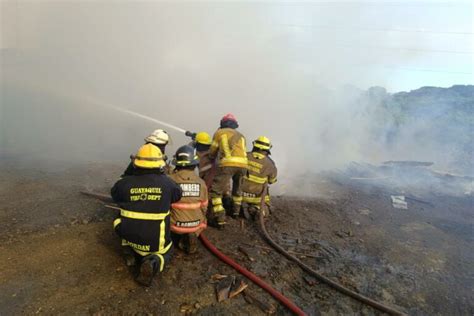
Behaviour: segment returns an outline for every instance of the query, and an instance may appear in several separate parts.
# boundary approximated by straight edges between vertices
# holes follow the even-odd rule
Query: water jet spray
[[[87,103],[95,105],[100,107],[112,109],[116,111],[131,115],[146,120],[153,122],[172,129],[179,132],[184,134],[190,137],[195,134],[184,129],[174,125],[140,113],[119,107],[104,103],[90,97],[77,95],[68,91],[64,91],[64,88],[60,93],[57,89],[53,90],[47,86],[43,85],[38,85],[38,82],[33,83],[22,78],[21,80],[15,78],[16,80],[9,80],[14,81],[18,84],[22,84],[24,86],[28,86],[36,89],[43,92],[47,91],[48,93],[62,97],[68,99],[74,99],[84,101]]]
[[[175,130],[182,133],[186,134],[187,132],[186,130],[176,126],[169,123],[164,122],[146,115],[142,114],[129,110],[109,105],[103,105],[103,106],[114,109],[114,110],[131,115],[137,117],[153,122],[154,122],[167,127]]]

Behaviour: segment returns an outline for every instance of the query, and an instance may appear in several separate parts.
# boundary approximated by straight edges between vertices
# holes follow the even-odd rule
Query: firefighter
[[[167,162],[167,158],[165,152],[166,147],[170,140],[170,138],[167,132],[161,129],[155,130],[149,135],[144,139],[145,144],[152,144],[158,147],[163,155],[163,159],[166,165],[163,170],[167,175],[170,171],[170,168]],[[127,176],[133,174],[134,166],[133,161],[134,157],[130,155],[131,161],[124,172],[122,177]]]
[[[225,211],[222,199],[225,192],[232,192],[233,199],[232,216],[235,217],[239,215],[242,198],[240,192],[239,193],[243,175],[247,172],[247,161],[245,137],[237,131],[238,123],[234,115],[228,113],[220,120],[220,128],[215,132],[210,149],[209,158],[217,160],[218,167],[211,188],[211,201],[214,221],[219,228],[226,224],[225,217]],[[228,187],[232,179],[232,190]]]
[[[208,204],[208,192],[205,182],[195,173],[195,169],[199,162],[194,148],[188,145],[184,145],[177,150],[174,160],[175,169],[170,176],[182,189],[182,196],[181,200],[172,204],[171,219],[171,230],[173,243],[189,254],[195,253],[197,248],[197,239],[199,235],[207,226],[206,215]]]
[[[114,228],[116,232],[122,239],[122,244],[129,255],[134,254],[131,258],[140,260],[136,282],[149,287],[155,274],[162,271],[165,265],[171,259],[172,245],[170,234],[170,212],[171,204],[180,200],[182,194],[179,186],[162,172],[165,165],[162,153],[156,145],[146,144],[140,148],[133,161],[134,167],[129,175],[117,181],[111,190],[112,199],[120,206],[120,217],[114,220]],[[127,265],[134,265],[134,260],[127,258]]]
[[[270,140],[264,136],[259,136],[253,143],[253,148],[251,152],[247,153],[248,161],[248,172],[243,179],[241,190],[244,213],[247,212],[254,217],[259,214],[262,194],[267,183],[272,184],[277,181],[277,169],[275,163],[269,156],[271,154],[270,150],[272,147]],[[270,197],[268,193],[265,197],[265,202],[269,208],[270,206]]]
[[[198,132],[195,137],[193,144],[196,149],[196,152],[199,159],[199,165],[198,169],[199,171],[199,175],[202,179],[206,180],[208,176],[213,165],[213,161],[209,158],[210,148],[212,142],[212,138],[208,133],[204,132]]]

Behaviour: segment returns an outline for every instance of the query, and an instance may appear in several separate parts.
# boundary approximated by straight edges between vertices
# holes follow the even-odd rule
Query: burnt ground
[[[120,254],[119,240],[111,230],[115,211],[103,207],[102,203],[78,193],[86,188],[106,193],[124,166],[94,164],[73,168],[59,168],[44,173],[41,166],[20,168],[6,162],[0,170],[0,280],[0,315],[23,314],[144,314],[177,315],[188,313],[203,315],[259,315],[264,313],[257,307],[247,303],[241,295],[217,304],[212,276],[216,274],[237,274],[200,246],[198,255],[187,256],[177,250],[172,262],[150,288],[141,287],[134,282],[132,272],[124,264]],[[432,204],[410,201],[408,210],[394,209],[390,201],[390,194],[397,193],[352,181],[330,180],[314,180],[315,198],[277,197],[273,198],[274,212],[266,223],[270,233],[284,248],[309,255],[300,258],[318,271],[350,288],[412,315],[474,315],[473,293],[474,267],[473,195],[448,196],[426,193],[417,197]],[[363,305],[310,278],[294,264],[267,247],[255,223],[247,222],[242,226],[238,220],[231,220],[225,231],[207,230],[206,235],[219,248],[282,292],[311,315],[379,315],[377,311]],[[258,287],[250,283],[249,288],[260,300],[275,305],[278,314],[285,315],[290,313]],[[237,249],[239,245],[246,249],[249,257]]]

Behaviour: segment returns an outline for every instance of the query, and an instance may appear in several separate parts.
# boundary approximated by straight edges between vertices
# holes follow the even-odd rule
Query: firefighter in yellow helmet
[[[198,132],[195,137],[193,144],[196,150],[196,153],[199,159],[199,164],[198,168],[199,172],[199,176],[203,179],[206,180],[213,165],[213,161],[209,158],[210,153],[210,149],[212,142],[212,138],[208,133],[204,132]]]
[[[261,199],[265,184],[274,184],[277,180],[277,169],[275,163],[269,156],[271,154],[270,150],[272,147],[270,139],[264,136],[259,136],[253,143],[253,148],[251,152],[247,153],[248,161],[248,173],[244,177],[241,188],[242,200],[242,205],[244,209],[244,215],[247,210],[254,217],[258,214],[260,207]],[[270,205],[270,197],[267,193],[265,197],[265,201],[267,205]]]
[[[246,141],[244,136],[236,130],[238,127],[238,123],[234,115],[227,113],[221,120],[219,129],[215,132],[210,149],[209,158],[217,160],[217,170],[213,180],[210,192],[214,223],[219,227],[223,227],[226,223],[225,218],[225,211],[222,199],[225,192],[232,192],[233,198],[233,208],[232,213],[233,217],[239,216],[242,198],[240,192],[240,188],[243,176],[247,171]],[[232,190],[228,187],[232,179]]]
[[[118,180],[111,190],[112,197],[120,208],[120,216],[114,220],[114,229],[121,239],[128,266],[133,266],[139,258],[139,265],[136,277],[136,282],[149,287],[155,274],[162,271],[166,263],[170,260],[172,251],[172,242],[170,236],[170,206],[181,199],[182,192],[179,186],[162,172],[165,165],[162,153],[157,146],[150,144],[144,144],[133,158],[134,167],[131,174]]]
[[[211,170],[213,166],[213,160],[209,157],[210,151],[210,147],[212,143],[212,139],[210,135],[206,132],[200,131],[202,132],[194,133],[190,131],[186,131],[185,135],[191,138],[193,140],[188,144],[196,149],[196,153],[199,159],[199,165],[198,167],[199,175],[203,180],[207,181]]]
[[[156,129],[149,135],[144,139],[145,144],[152,144],[158,147],[163,155],[163,160],[166,164],[163,170],[166,174],[170,172],[170,168],[167,162],[167,158],[165,152],[166,147],[170,141],[170,137],[166,131],[162,129]],[[124,172],[122,177],[127,176],[133,174],[133,170],[135,167],[133,163],[133,156],[131,156],[131,161]]]
[[[208,192],[205,182],[194,172],[199,162],[194,148],[188,145],[184,145],[177,150],[174,160],[175,168],[169,177],[181,187],[182,191],[182,199],[172,204],[171,217],[171,231],[173,243],[189,254],[195,253],[197,246],[197,239],[199,235],[207,226],[206,216],[208,204]]]

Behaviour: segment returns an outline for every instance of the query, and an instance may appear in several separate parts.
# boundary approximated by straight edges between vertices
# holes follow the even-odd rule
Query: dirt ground
[[[190,314],[207,315],[264,315],[258,307],[245,301],[241,295],[217,304],[213,274],[238,274],[222,263],[200,245],[198,254],[188,256],[177,250],[172,262],[149,289],[134,283],[133,272],[126,267],[120,254],[119,238],[111,230],[115,211],[103,207],[102,203],[80,194],[80,190],[89,189],[106,193],[124,166],[93,164],[72,168],[58,168],[46,172],[42,166],[19,167],[5,162],[0,169],[0,279],[0,315],[27,314],[143,314],[170,315]],[[308,256],[300,256],[304,262],[323,274],[356,291],[413,315],[473,315],[474,254],[473,209],[473,195],[447,196],[425,193],[416,197],[433,204],[411,201],[407,210],[392,208],[389,195],[396,193],[351,181],[314,179],[315,195],[321,198],[273,197],[274,211],[266,223],[270,234],[285,248]],[[224,232],[209,228],[205,234],[217,247],[282,292],[310,315],[379,315],[377,311],[361,304],[310,278],[294,264],[267,247],[256,224],[232,219]],[[260,300],[275,305],[278,315],[291,314],[270,296],[249,281],[249,288]],[[254,260],[237,249],[242,246]]]

